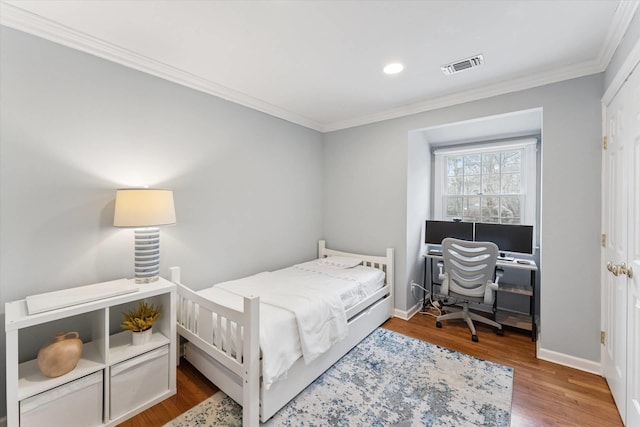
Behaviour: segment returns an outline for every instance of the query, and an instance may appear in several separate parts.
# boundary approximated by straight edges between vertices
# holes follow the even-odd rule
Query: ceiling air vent
[[[472,68],[477,67],[483,64],[484,62],[483,56],[481,54],[449,64],[440,67],[445,75],[449,75],[453,74]]]

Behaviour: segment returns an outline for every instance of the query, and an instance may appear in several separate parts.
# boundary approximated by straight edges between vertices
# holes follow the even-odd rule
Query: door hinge
[[[602,247],[606,247],[606,234],[602,234],[601,237],[601,245]]]
[[[608,149],[607,148],[607,136],[603,136],[603,140],[602,145],[604,150]]]
[[[600,336],[600,341],[603,346],[605,343],[605,341],[606,335],[604,331],[601,331]]]

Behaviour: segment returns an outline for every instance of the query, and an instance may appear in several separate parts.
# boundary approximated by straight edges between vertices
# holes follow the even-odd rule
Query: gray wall
[[[409,283],[420,270],[422,262],[412,248],[417,247],[409,235],[418,231],[415,216],[421,213],[407,212],[407,208],[423,209],[406,198],[416,191],[406,182],[416,149],[413,142],[408,142],[408,133],[415,129],[540,107],[543,107],[541,223],[541,302],[542,334],[539,347],[592,361],[599,361],[600,297],[599,268],[600,202],[600,149],[601,127],[600,98],[603,92],[603,75],[599,74],[392,120],[334,132],[325,135],[325,237],[338,246],[365,252],[389,245],[397,248],[397,265],[409,267],[396,269],[396,307],[400,310],[409,310],[416,302],[409,289]]]
[[[408,132],[407,179],[406,254],[417,254],[406,258],[406,277],[425,288],[430,289],[428,278],[424,278],[423,264],[415,262],[415,258],[425,253],[427,248],[424,242],[424,228],[426,213],[430,211],[432,166],[430,145],[422,131]],[[408,290],[411,296],[407,300],[423,297],[423,290],[418,287],[413,287],[410,282]]]
[[[183,281],[196,290],[220,281],[313,258],[317,250],[317,240],[322,237],[323,151],[321,134],[250,109],[3,27],[0,34],[0,103],[0,313],[4,313],[4,302],[23,298],[28,295],[124,277],[133,277],[133,231],[112,227],[115,189],[140,185],[171,188],[175,193],[177,225],[162,228],[162,275],[166,276],[169,264],[183,266]],[[0,416],[6,413],[4,328],[0,334]]]

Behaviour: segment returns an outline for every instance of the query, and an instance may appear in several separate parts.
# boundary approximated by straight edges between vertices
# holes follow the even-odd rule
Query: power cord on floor
[[[416,287],[422,289],[425,294],[424,300],[424,304],[422,308],[419,312],[420,314],[427,315],[434,317],[439,317],[442,313],[441,308],[443,304],[438,300],[433,301],[431,292],[416,282],[412,281],[411,286],[412,293],[415,299],[422,299],[416,296],[414,290]]]

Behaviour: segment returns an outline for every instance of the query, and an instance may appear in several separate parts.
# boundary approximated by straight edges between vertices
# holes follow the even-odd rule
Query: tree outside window
[[[507,144],[477,145],[466,148],[436,150],[436,167],[435,218],[446,220],[460,219],[470,222],[481,222],[511,224],[532,224],[535,219],[535,140],[531,139]]]

